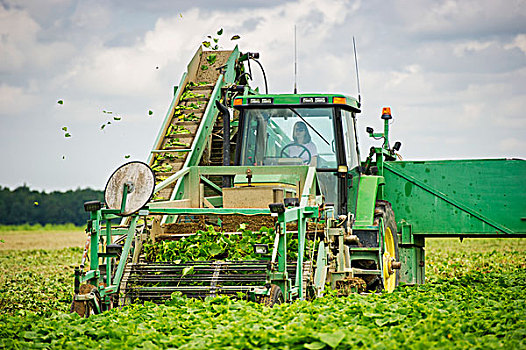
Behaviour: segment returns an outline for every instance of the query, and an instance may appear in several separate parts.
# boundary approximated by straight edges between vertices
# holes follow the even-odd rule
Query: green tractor
[[[396,157],[401,143],[389,144],[390,108],[383,108],[384,131],[379,132],[366,128],[370,136],[383,141],[379,147],[371,147],[365,161],[361,162],[356,129],[361,106],[357,99],[341,94],[262,94],[250,87],[250,62],[259,59],[255,53],[240,53],[236,47],[233,51],[197,51],[182,78],[148,160],[144,163],[135,161],[120,166],[109,179],[105,191],[105,202],[87,202],[84,207],[91,214],[87,229],[88,239],[81,265],[75,272],[75,293],[72,310],[86,316],[135,301],[162,301],[177,293],[198,298],[220,295],[242,297],[271,306],[277,303],[321,297],[328,287],[341,295],[352,293],[393,292],[399,284],[419,284],[425,281],[425,237],[526,237],[526,195],[522,185],[526,174],[526,161],[514,159],[431,161],[399,161]],[[191,260],[188,256],[199,240],[208,242]]]

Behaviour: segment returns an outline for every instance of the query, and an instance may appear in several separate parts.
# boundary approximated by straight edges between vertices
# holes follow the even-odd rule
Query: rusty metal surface
[[[153,171],[144,163],[135,161],[123,165],[114,172],[107,183],[104,194],[106,204],[109,209],[121,209],[123,190],[126,183],[131,185],[127,195],[125,207],[121,215],[130,215],[136,212],[148,203],[153,193],[155,182]]]

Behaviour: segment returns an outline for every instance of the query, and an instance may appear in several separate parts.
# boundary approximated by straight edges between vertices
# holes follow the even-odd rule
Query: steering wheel
[[[281,152],[280,157],[283,158],[283,156],[288,157],[292,157],[287,153],[285,152],[287,149],[293,146],[297,146],[301,148],[300,153],[294,157],[301,158],[304,153],[307,152],[308,158],[309,159],[303,160],[303,163],[307,165],[310,164],[312,157],[311,153],[308,149],[308,148],[301,144],[297,143],[292,143],[287,145],[281,150]]]

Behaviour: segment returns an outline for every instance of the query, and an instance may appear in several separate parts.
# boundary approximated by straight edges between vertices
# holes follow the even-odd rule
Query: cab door
[[[341,118],[342,132],[342,142],[345,155],[345,164],[347,167],[347,172],[344,180],[341,180],[341,200],[345,202],[345,213],[349,212],[356,213],[356,202],[360,173],[359,169],[360,163],[360,158],[356,128],[356,113],[348,110],[340,109],[339,114]]]

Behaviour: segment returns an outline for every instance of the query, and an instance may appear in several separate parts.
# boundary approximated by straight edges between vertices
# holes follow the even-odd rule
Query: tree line
[[[103,191],[88,189],[69,190],[65,192],[56,191],[48,193],[32,190],[24,185],[13,190],[0,186],[0,224],[4,225],[39,224],[43,225],[48,224],[63,224],[72,223],[78,226],[84,225],[89,217],[89,215],[84,209],[83,202],[94,200],[99,200],[103,201]]]

